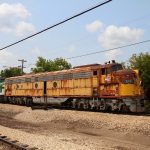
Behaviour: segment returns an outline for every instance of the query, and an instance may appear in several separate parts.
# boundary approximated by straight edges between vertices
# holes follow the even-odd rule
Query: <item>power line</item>
[[[115,50],[121,48],[129,47],[141,44],[150,42],[150,39],[147,40],[138,42],[129,44],[127,45],[125,45],[113,48],[105,50],[99,51],[94,52],[81,55],[70,57],[64,59],[73,59],[87,56],[96,54],[106,52]],[[34,64],[30,64],[27,66],[36,65]]]
[[[58,43],[60,44],[58,47],[58,45],[55,47],[53,49],[54,52],[51,54],[55,54],[59,52],[59,50],[54,50],[59,48],[62,48],[60,49],[65,48],[66,45],[72,44],[72,42],[76,42],[80,44],[82,43],[82,44],[84,43],[80,41],[84,41],[88,39],[91,39],[91,36],[87,35],[85,36],[83,36],[78,39],[74,39],[74,40],[64,43]],[[146,15],[132,19],[133,20],[128,20],[125,22],[123,22],[117,25],[124,25],[128,23],[130,24],[138,21],[141,20],[145,19],[146,17],[150,17],[150,14],[148,14]],[[138,28],[141,27],[146,26],[144,25],[150,26],[150,25],[146,24],[141,24],[143,25],[139,25]],[[103,31],[102,31],[98,33],[103,33]]]
[[[18,41],[8,45],[0,49],[1,50],[3,50],[19,43],[24,41],[37,35],[42,33],[55,27],[65,23],[66,22],[67,22],[73,19],[82,15],[95,9],[99,7],[112,1],[113,0],[108,0],[103,2],[99,4],[97,4],[97,5],[90,8],[75,15],[61,21],[53,25],[38,32],[29,36]]]
[[[150,42],[150,39],[147,40],[138,42],[129,44],[127,45],[125,45],[113,48],[100,51],[98,51],[94,52],[81,55],[79,55],[67,58],[65,59],[73,59],[81,57],[84,57],[90,55],[94,55],[94,54],[106,52],[115,50],[121,48],[130,47],[136,45],[142,44],[145,43]]]

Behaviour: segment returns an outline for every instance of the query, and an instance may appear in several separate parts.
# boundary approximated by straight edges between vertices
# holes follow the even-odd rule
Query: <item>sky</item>
[[[111,60],[115,60],[118,62],[127,62],[130,57],[134,54],[138,54],[141,52],[150,52],[150,42],[130,47],[119,49],[112,51],[72,59],[66,59],[72,57],[109,49],[125,45],[150,39],[150,0],[112,0],[112,1],[96,9],[70,21],[63,24],[25,41],[4,50],[0,52],[0,70],[4,69],[7,67],[16,67],[20,65],[19,59],[24,59],[28,62],[25,63],[25,71],[28,72],[35,66],[36,61],[39,56],[52,60],[59,57],[64,58],[74,66],[88,64],[98,63],[102,64]],[[104,1],[101,0],[60,0],[12,0],[0,0],[0,48],[1,48],[37,32],[61,21],[78,13]]]

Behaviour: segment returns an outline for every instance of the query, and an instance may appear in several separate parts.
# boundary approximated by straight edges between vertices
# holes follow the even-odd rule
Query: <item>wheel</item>
[[[121,106],[121,108],[120,112],[122,113],[129,112],[129,109],[125,104]]]
[[[112,112],[112,107],[110,106],[108,106],[107,109],[108,112]]]

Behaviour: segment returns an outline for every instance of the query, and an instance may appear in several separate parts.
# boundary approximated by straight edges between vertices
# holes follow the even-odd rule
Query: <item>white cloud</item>
[[[109,25],[111,26],[106,27],[105,31],[99,36],[98,40],[101,45],[105,48],[110,49],[108,48],[113,48],[124,45],[128,43],[132,43],[137,41],[143,36],[144,32],[142,29],[133,28],[127,27],[118,27],[113,25]],[[106,54],[106,56],[113,58],[117,57],[116,56],[121,54],[121,50],[120,49],[118,50],[111,51]]]
[[[13,54],[10,52],[3,50],[5,51],[0,51],[0,59],[1,65],[5,66],[9,66],[10,67],[16,64],[17,62],[17,56]],[[2,67],[1,69],[3,69]]]
[[[111,51],[110,51],[106,53],[105,54],[106,57],[110,60],[116,59],[116,57],[122,54],[122,51],[120,49],[116,49]]]
[[[34,48],[30,51],[35,55],[40,56],[41,54],[41,52],[39,48],[37,47]]]
[[[17,36],[22,36],[27,34],[31,34],[35,32],[36,31],[34,26],[30,23],[28,23],[21,21],[23,22],[19,22],[16,26],[16,28],[15,32]]]
[[[142,36],[144,32],[142,31],[144,30],[134,28],[132,29],[128,27],[119,27],[112,25],[110,26],[108,26],[102,35],[100,35],[99,39],[98,39],[101,44],[106,48],[111,48],[115,46],[119,46],[128,42],[138,41]]]
[[[12,31],[13,30],[9,27],[5,26],[0,26],[0,32],[11,33]]]
[[[0,32],[16,34],[14,35],[19,36],[23,36],[25,34],[35,32],[35,27],[30,23],[26,23],[25,20],[26,19],[30,16],[31,16],[31,14],[25,7],[25,6],[20,3],[14,4],[3,3],[1,4],[0,5]]]
[[[25,7],[20,3],[16,4],[11,4],[4,3],[0,4],[0,18],[4,18],[3,19],[8,17],[15,17],[24,18],[24,19],[31,15]],[[10,19],[12,18],[8,18]]]
[[[123,26],[119,27],[114,25],[108,25],[110,26],[103,25],[105,24],[101,22],[97,20],[91,23],[86,25],[86,30],[89,32],[95,32],[101,30],[101,33],[98,38],[98,41],[103,48],[108,49],[114,48],[117,47],[130,43],[137,42],[143,36],[144,32],[142,29],[135,28],[131,28],[127,26]],[[106,53],[106,57],[110,59],[115,59],[117,56],[122,54],[122,53],[121,49],[115,49],[117,50],[110,51]]]
[[[86,25],[86,30],[89,32],[95,32],[102,29],[104,25],[103,23],[97,20],[91,23]]]

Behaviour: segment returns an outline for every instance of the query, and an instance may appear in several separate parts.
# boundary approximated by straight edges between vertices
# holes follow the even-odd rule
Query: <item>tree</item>
[[[61,58],[57,58],[53,61],[54,65],[54,69],[53,67],[54,70],[59,70],[70,69],[71,68],[71,64],[66,61],[65,59]]]
[[[144,89],[145,89],[146,95],[149,99],[150,97],[150,54],[148,53],[140,53],[139,55],[135,54],[134,53],[130,59],[129,58],[130,67],[135,69],[139,69],[141,74],[141,77]]]
[[[34,68],[32,68],[32,72],[36,73],[40,72],[55,71],[67,69],[70,69],[71,68],[71,64],[64,59],[62,58],[57,58],[53,60],[48,60],[42,57],[38,57],[38,59],[36,63],[36,67]]]
[[[21,74],[21,69],[16,67],[11,67],[6,69],[5,69],[0,72],[0,76],[4,78],[12,77],[16,76],[20,76]]]

